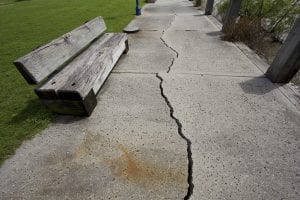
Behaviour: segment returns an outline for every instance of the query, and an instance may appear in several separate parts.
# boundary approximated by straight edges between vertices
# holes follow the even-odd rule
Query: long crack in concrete
[[[175,117],[174,113],[174,109],[169,100],[167,96],[165,95],[163,87],[163,78],[157,73],[156,72],[156,76],[160,81],[160,88],[161,94],[164,99],[170,110],[170,117],[176,122],[178,129],[178,133],[182,139],[183,138],[186,142],[187,144],[187,148],[188,166],[188,185],[189,185],[187,193],[184,198],[184,200],[188,200],[191,196],[192,195],[194,186],[193,181],[193,163],[191,146],[192,144],[190,140],[183,134],[182,129],[182,125],[178,118]]]
[[[167,73],[169,73],[175,61],[175,59],[179,57],[179,53],[166,42],[163,38],[163,37],[165,34],[165,33],[170,26],[171,28],[171,26],[175,19],[176,15],[175,13],[173,19],[168,27],[162,31],[162,35],[161,35],[160,39],[167,48],[168,48],[175,53],[176,57],[173,57],[172,61],[168,68]]]

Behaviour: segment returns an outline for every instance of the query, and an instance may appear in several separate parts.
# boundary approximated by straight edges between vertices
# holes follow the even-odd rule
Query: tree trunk
[[[266,75],[272,82],[279,83],[286,83],[290,81],[293,77],[299,70],[300,66],[300,18],[298,18],[293,28],[289,34],[285,42],[281,48],[278,52],[278,53],[270,67],[266,73]]]
[[[215,0],[207,0],[205,12],[205,15],[211,15],[213,11],[214,1]]]
[[[242,0],[230,0],[230,4],[228,9],[227,12],[223,25],[222,30],[222,32],[226,32],[227,29],[235,23],[235,20],[239,17],[240,7],[241,9],[241,4]]]

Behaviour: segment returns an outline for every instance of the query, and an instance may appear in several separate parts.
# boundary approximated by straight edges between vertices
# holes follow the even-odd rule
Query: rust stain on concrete
[[[120,145],[117,147],[121,150],[122,154],[121,156],[114,159],[110,159],[108,162],[113,173],[117,177],[119,177],[133,183],[139,184],[143,186],[148,187],[159,184],[170,184],[171,183],[180,187],[186,187],[187,180],[187,176],[186,171],[182,165],[178,166],[172,166],[165,161],[161,161],[161,158],[156,161],[148,161],[143,152],[139,152],[140,156],[131,151],[123,145]],[[157,186],[163,186],[159,185]]]
[[[178,159],[179,160],[169,159],[170,158],[174,158],[173,155],[169,157],[169,153],[161,149],[138,148],[138,149],[128,147],[118,141],[113,140],[102,135],[86,132],[86,133],[82,141],[68,154],[55,152],[55,157],[48,158],[48,164],[54,164],[57,171],[60,171],[68,165],[69,170],[79,170],[89,166],[93,167],[95,163],[99,167],[107,167],[111,172],[112,176],[125,183],[126,184],[132,184],[149,189],[161,190],[165,187],[174,187],[175,190],[184,190],[188,187],[187,180],[188,172],[186,160]]]

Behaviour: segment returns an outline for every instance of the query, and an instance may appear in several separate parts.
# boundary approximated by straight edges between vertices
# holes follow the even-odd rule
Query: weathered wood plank
[[[68,64],[68,65],[57,74],[49,80],[42,86],[36,89],[38,95],[42,98],[54,99],[61,98],[58,94],[58,90],[60,93],[67,92],[73,93],[76,91],[83,98],[88,93],[90,89],[93,89],[96,95],[104,80],[106,75],[110,72],[117,61],[123,52],[127,50],[127,35],[120,33],[108,33],[96,41],[85,51]]]
[[[82,54],[82,57],[89,58],[86,62],[84,69],[83,67],[78,71],[71,76],[69,78],[65,85],[58,90],[59,96],[69,91],[76,91],[82,96],[80,97],[85,97],[89,92],[91,87],[96,95],[113,68],[124,51],[127,51],[126,43],[127,39],[127,35],[122,33],[116,33],[118,34],[113,34],[111,38],[109,39],[100,47],[93,51],[87,51]]]
[[[65,85],[66,85],[68,81],[73,80],[69,78],[72,76],[82,69],[80,68],[84,68],[86,63],[88,59],[92,59],[89,57],[82,56],[88,54],[83,52],[83,53],[79,55],[70,62],[67,66],[54,76],[52,77],[46,82],[35,90],[38,96],[43,99],[59,99],[59,97],[57,93],[57,91]],[[106,33],[85,50],[86,51],[90,51],[94,52],[96,51],[101,52],[101,48],[104,43],[111,38],[113,34],[111,33]]]
[[[81,26],[66,34],[41,47],[26,55],[20,58],[14,62],[15,65],[27,81],[28,83],[32,84],[36,84],[38,83],[63,66],[71,60],[85,49],[96,39],[106,31],[106,26],[104,21],[102,17],[98,17]]]
[[[50,110],[57,113],[64,114],[73,115],[86,116],[90,116],[95,107],[96,107],[97,103],[96,95],[92,92],[94,91],[92,89],[89,94],[82,100],[74,100],[54,99],[41,99],[42,103]]]
[[[92,44],[92,45],[79,55],[57,74],[49,80],[42,86],[36,89],[37,94],[51,110],[59,113],[72,114],[85,113],[89,115],[96,105],[96,96],[91,94],[97,94],[103,84],[114,66],[122,54],[128,51],[127,35],[122,33],[107,33]],[[71,105],[67,105],[68,101]]]

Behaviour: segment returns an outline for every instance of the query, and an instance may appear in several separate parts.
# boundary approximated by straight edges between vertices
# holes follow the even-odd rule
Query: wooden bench
[[[29,84],[39,84],[35,91],[43,103],[52,111],[63,114],[82,115],[90,115],[94,109],[97,103],[96,95],[116,63],[122,54],[128,52],[128,39],[126,33],[105,33],[106,29],[105,23],[102,17],[97,17],[72,31],[18,59],[14,63],[17,68]]]

